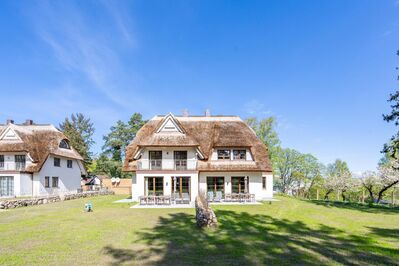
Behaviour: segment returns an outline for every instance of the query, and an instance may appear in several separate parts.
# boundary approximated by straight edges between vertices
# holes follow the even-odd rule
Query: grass
[[[246,206],[213,206],[219,221],[219,228],[211,230],[202,230],[195,227],[194,209],[131,209],[129,204],[117,204],[111,202],[126,197],[120,196],[104,196],[88,199],[82,199],[17,209],[0,212],[0,265],[62,265],[157,264],[176,265],[201,264],[226,265],[283,264],[287,265],[353,264],[357,265],[376,264],[399,264],[399,209],[371,208],[361,206],[299,200],[287,197],[279,197],[280,201],[269,204]],[[86,201],[92,201],[94,208],[94,213],[84,213],[83,208]]]

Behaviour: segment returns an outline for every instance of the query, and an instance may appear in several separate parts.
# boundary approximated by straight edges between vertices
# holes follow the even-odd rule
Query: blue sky
[[[390,111],[386,100],[389,94],[399,88],[394,71],[399,62],[395,54],[399,47],[399,0],[354,1],[167,1],[0,1],[0,121],[11,117],[19,123],[29,118],[39,123],[52,123],[56,125],[72,112],[83,112],[94,121],[96,129],[94,152],[99,152],[102,145],[102,137],[117,119],[127,120],[133,112],[141,112],[146,118],[170,112],[180,115],[183,109],[188,109],[191,114],[202,114],[207,107],[214,114],[234,114],[244,118],[255,115],[260,118],[272,115],[278,119],[278,129],[283,146],[314,154],[324,163],[332,162],[337,157],[346,160],[353,171],[374,169],[379,159],[382,145],[395,131],[394,127],[382,121],[382,114]]]

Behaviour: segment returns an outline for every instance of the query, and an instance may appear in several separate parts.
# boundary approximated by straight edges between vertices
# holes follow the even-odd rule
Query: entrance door
[[[177,193],[180,198],[183,198],[184,194],[185,195],[190,197],[190,177],[173,177],[172,180],[172,193]],[[176,187],[174,183],[176,179]]]
[[[160,196],[164,194],[163,179],[163,177],[146,177],[146,188],[145,186],[146,191],[146,195],[153,196]]]
[[[13,196],[14,196],[14,177],[10,176],[5,176],[7,177],[2,176],[4,177],[0,177],[0,197]]]

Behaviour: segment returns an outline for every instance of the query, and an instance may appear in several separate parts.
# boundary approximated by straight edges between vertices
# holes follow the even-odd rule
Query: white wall
[[[142,154],[142,156],[139,161],[141,163],[142,167],[141,169],[149,169],[149,151],[162,151],[162,168],[165,169],[174,169],[174,151],[187,151],[187,168],[192,170],[196,168],[197,157],[196,154],[196,149],[192,147],[186,148],[188,147],[169,147],[163,148],[159,147],[150,147],[152,148],[147,148],[143,149]]]
[[[192,202],[198,194],[198,175],[196,171],[192,173],[177,174],[169,173],[162,173],[164,174],[156,173],[139,173],[133,174],[132,181],[132,199],[138,202],[139,196],[144,196],[145,190],[145,177],[163,177],[164,189],[164,195],[171,195],[172,189],[172,178],[175,176],[183,177],[187,176],[190,177],[190,197]]]
[[[73,163],[72,168],[67,168],[67,160],[70,158],[56,157],[61,159],[61,167],[54,167],[54,156],[49,156],[43,166],[40,172],[34,174],[34,195],[50,195],[60,193],[72,193],[76,192],[78,188],[82,185],[80,184],[82,171],[83,167],[80,161],[72,159]],[[58,184],[58,188],[52,188],[52,176],[59,178]],[[45,176],[50,176],[50,188],[45,188]]]
[[[14,189],[14,196],[18,197],[25,196],[32,196],[32,175],[28,173],[16,173],[10,174],[4,173],[0,173],[0,177],[1,176],[13,177]]]
[[[1,169],[6,170],[15,170],[15,155],[25,155],[26,161],[26,167],[27,167],[32,164],[31,158],[30,157],[27,153],[23,152],[9,152],[5,153],[1,153],[1,155],[4,155],[4,168]]]
[[[273,179],[271,174],[263,174],[260,172],[201,172],[199,178],[199,189],[202,190],[207,191],[207,184],[206,182],[207,176],[219,176],[224,177],[225,187],[225,193],[231,193],[231,177],[238,176],[249,176],[249,193],[255,194],[255,199],[258,200],[269,199],[273,197]],[[266,176],[266,189],[263,189],[262,182],[262,176]]]

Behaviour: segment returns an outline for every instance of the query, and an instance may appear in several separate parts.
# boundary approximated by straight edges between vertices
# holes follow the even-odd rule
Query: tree
[[[377,187],[379,183],[379,178],[378,174],[372,171],[367,171],[363,173],[362,174],[361,179],[362,185],[368,192],[370,201],[373,202],[375,201],[375,197],[374,195],[376,192]]]
[[[389,163],[379,166],[378,173],[371,172],[367,172],[363,173],[362,178],[362,184],[364,188],[366,188],[369,193],[369,197],[371,201],[379,203],[382,199],[385,193],[385,192],[399,183],[399,174],[398,167],[394,160],[390,160]]]
[[[310,195],[310,191],[316,183],[320,180],[321,174],[324,168],[323,164],[320,163],[316,157],[310,154],[303,154],[300,159],[299,163],[300,163],[299,167],[301,172],[303,176],[303,180],[305,189],[305,196],[309,197]]]
[[[349,170],[348,166],[346,162],[339,159],[337,159],[334,163],[327,166],[327,178],[324,186],[326,190],[325,199],[328,199],[329,194],[331,194],[336,189],[337,193],[341,192],[344,201],[346,200],[345,193],[350,187],[351,181],[352,176]]]
[[[274,117],[269,117],[258,121],[258,119],[254,117],[246,119],[246,123],[254,130],[257,136],[268,148],[269,155],[269,159],[273,162],[275,158],[277,151],[280,145],[280,141],[277,133],[275,129],[276,125],[276,121]]]
[[[135,137],[138,130],[147,122],[142,119],[142,115],[138,113],[134,113],[129,120],[127,124],[120,120],[117,121],[115,126],[112,126],[109,133],[103,137],[105,142],[103,146],[103,152],[107,155],[111,156],[112,159],[116,161],[123,161],[125,154],[125,150],[128,145]]]
[[[90,163],[92,154],[90,151],[91,146],[95,143],[92,138],[95,130],[93,124],[90,119],[91,118],[86,117],[81,113],[77,113],[75,114],[71,114],[70,119],[68,117],[59,125],[60,129],[66,136],[69,140],[71,145],[83,158],[86,166]]]
[[[292,149],[286,148],[285,149],[281,148],[277,148],[276,153],[274,165],[275,175],[278,178],[277,183],[283,193],[287,193],[302,176],[300,174],[300,168],[301,154],[297,151]]]
[[[391,104],[390,106],[392,109],[390,114],[383,115],[383,119],[389,123],[390,122],[394,122],[395,126],[399,126],[399,90],[397,90],[397,91],[391,94],[388,100]],[[383,152],[388,154],[392,157],[398,160],[399,156],[399,130],[393,137],[392,135],[390,142],[384,145]],[[399,57],[399,51],[398,49],[397,54]],[[397,67],[396,67],[397,71],[399,68]],[[399,80],[399,75],[397,79]]]
[[[382,199],[385,192],[392,187],[393,187],[398,184],[399,184],[399,174],[398,167],[397,163],[393,160],[391,160],[390,163],[379,167],[379,171],[380,189],[378,193],[377,201],[375,202],[379,203]]]
[[[109,133],[103,137],[105,142],[103,146],[103,152],[99,157],[96,162],[96,173],[103,173],[115,177],[125,178],[129,176],[128,174],[122,172],[123,161],[125,157],[125,152],[126,148],[129,144],[135,137],[138,131],[146,122],[142,119],[142,115],[138,113],[134,113],[130,118],[127,124],[120,120],[117,121],[115,126],[112,126]]]

